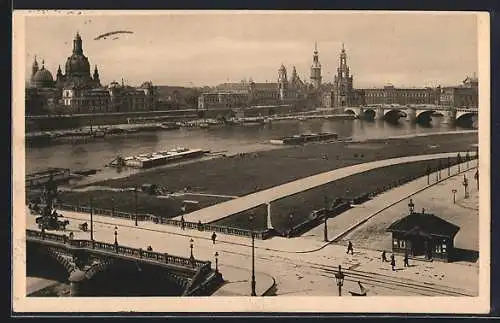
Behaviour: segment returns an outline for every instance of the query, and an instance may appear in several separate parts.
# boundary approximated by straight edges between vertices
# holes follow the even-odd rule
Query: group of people
[[[396,262],[394,254],[391,254],[390,259],[390,261],[387,257],[386,250],[382,251],[382,262],[390,262],[391,267],[393,272],[394,271],[396,270]],[[353,249],[353,245],[351,241],[348,241],[347,250],[346,254],[349,254],[349,252],[352,256],[354,253]],[[403,259],[404,267],[409,267],[409,257],[408,252],[405,252],[404,258]]]
[[[391,254],[390,258],[390,262],[392,270],[393,271],[397,270],[395,269],[396,263],[394,254]],[[406,251],[403,259],[404,265],[404,267],[409,267],[409,256],[407,252]],[[382,262],[389,262],[386,255],[386,250],[382,251]]]

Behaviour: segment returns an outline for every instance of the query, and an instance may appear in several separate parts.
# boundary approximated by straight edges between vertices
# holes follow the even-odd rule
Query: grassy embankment
[[[404,139],[374,140],[361,143],[334,143],[316,144],[273,150],[203,161],[140,173],[124,178],[95,183],[91,185],[125,188],[146,183],[155,184],[165,187],[170,191],[180,191],[188,187],[190,192],[231,195],[244,195],[308,176],[331,170],[356,164],[383,159],[422,154],[432,154],[446,152],[473,150],[472,144],[477,143],[477,134],[452,134]],[[372,174],[354,175],[331,184],[335,186],[328,195],[332,197],[345,195],[345,189],[349,186],[351,196],[355,196],[358,187],[366,192],[373,185],[383,186],[410,174],[412,167],[406,165],[384,170],[377,170]],[[95,191],[91,192],[68,192],[61,195],[62,203],[86,205],[92,194],[95,207],[111,208],[111,197],[114,198],[116,210],[134,212],[135,205],[133,192],[118,193],[109,191]],[[199,196],[194,196],[171,199],[161,199],[139,192],[138,201],[138,212],[154,214],[167,217],[173,217],[179,214],[182,199],[197,200],[201,202],[198,208],[221,202],[228,199]],[[302,215],[302,208],[296,208],[289,202],[277,203],[273,208],[273,224],[278,227],[284,224],[279,214],[297,213],[293,221],[298,223],[309,213]],[[319,195],[310,191],[283,200],[300,200],[302,205],[306,203],[311,210],[317,208],[318,203],[309,200],[312,195]],[[249,227],[247,222],[236,215],[218,222],[239,227]],[[265,226],[265,220],[258,216],[254,223],[256,228]],[[353,184],[353,176],[361,176],[365,178],[357,184]],[[425,165],[415,165],[415,171],[425,172]],[[324,197],[321,193],[321,206]],[[382,183],[387,178],[387,184]]]

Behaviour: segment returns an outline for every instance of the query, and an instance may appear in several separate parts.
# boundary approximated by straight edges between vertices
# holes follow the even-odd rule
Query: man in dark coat
[[[184,230],[185,230],[185,221],[183,216],[181,216],[181,229]]]
[[[404,259],[404,267],[409,267],[409,257],[407,252],[405,252]]]
[[[351,241],[348,241],[347,253],[348,255],[350,251],[352,255],[353,253],[353,246]]]
[[[213,244],[215,244],[216,238],[217,236],[215,232],[214,231],[211,237],[213,242]]]
[[[383,262],[387,262],[388,261],[386,256],[386,252],[385,249],[382,253],[382,260]]]
[[[396,266],[394,254],[391,254],[391,263],[392,271],[395,271],[395,264]]]

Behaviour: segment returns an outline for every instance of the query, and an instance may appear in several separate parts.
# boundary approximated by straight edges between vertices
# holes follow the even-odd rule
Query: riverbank
[[[291,115],[280,115],[265,117],[244,117],[226,120],[222,120],[206,118],[202,118],[183,120],[175,122],[168,122],[154,121],[135,123],[101,124],[97,126],[91,126],[79,127],[63,130],[57,130],[35,131],[27,132],[25,136],[26,144],[32,146],[36,147],[69,143],[82,144],[99,140],[104,140],[117,137],[129,137],[141,133],[150,133],[177,130],[181,128],[196,128],[205,129],[225,127],[258,126],[262,126],[271,123],[294,120],[297,121],[303,121],[315,119],[340,120],[351,120],[355,119],[352,115],[346,114],[313,114],[309,115],[297,114]]]
[[[164,217],[172,217],[181,214],[183,200],[195,201],[199,208],[224,201],[224,198],[207,197],[202,194],[212,195],[242,196],[301,178],[339,168],[377,160],[420,154],[431,154],[444,152],[474,150],[473,144],[477,144],[477,134],[444,134],[432,136],[421,136],[410,139],[406,138],[375,140],[354,143],[342,142],[315,144],[212,159],[168,168],[150,170],[123,178],[99,182],[93,185],[124,189],[147,183],[165,188],[170,192],[182,192],[189,195],[182,198],[159,199],[140,192],[138,206],[139,212],[150,213]],[[111,209],[113,203],[123,211],[133,213],[135,206],[133,192],[119,193],[108,191],[88,191],[62,193],[62,203],[86,205],[91,195],[95,197],[95,207]],[[309,201],[313,193],[303,192],[310,197],[298,204],[305,203],[312,208],[307,212],[301,209],[295,211],[299,214],[294,217],[293,223],[288,222],[288,210],[294,207],[285,202],[278,212],[273,212],[277,226],[285,228],[291,224],[300,223],[312,209],[323,207],[323,194],[319,199],[316,195],[313,200]],[[400,177],[409,176],[416,172],[421,176],[426,172],[423,165],[412,167],[399,167],[396,179],[394,170],[380,170],[376,177],[368,175],[368,181],[374,185],[385,185],[392,183]],[[337,197],[348,195],[356,195],[358,189],[365,190],[364,179],[360,177],[357,183],[347,195],[343,190],[347,187],[351,189],[351,178],[338,185],[334,184],[335,190],[328,194]],[[230,223],[222,223],[229,226],[248,227],[247,216],[238,215],[231,217]],[[254,226],[262,228],[266,225],[264,211],[255,220]]]
[[[412,138],[376,139],[354,142],[340,142],[322,143],[232,155],[220,158],[206,160],[164,169],[155,169],[131,175],[125,178],[115,179],[95,183],[95,185],[119,188],[127,188],[146,183],[166,187],[171,191],[178,191],[186,189],[191,192],[241,196],[257,190],[261,190],[300,178],[334,169],[376,160],[408,156],[418,154],[430,154],[443,152],[472,150],[472,145],[477,143],[477,133],[455,135],[457,134],[447,134],[420,136]]]

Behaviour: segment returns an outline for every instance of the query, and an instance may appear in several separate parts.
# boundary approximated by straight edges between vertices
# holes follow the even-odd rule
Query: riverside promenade
[[[337,169],[303,178],[250,194],[205,208],[183,215],[185,221],[194,222],[210,223],[217,221],[234,214],[298,193],[353,175],[378,168],[410,162],[422,161],[449,157],[455,158],[458,152],[452,153],[444,153],[424,155],[418,155],[381,160],[354,165]],[[174,220],[180,220],[182,216],[176,216]],[[466,152],[459,152],[463,157]]]
[[[327,220],[328,238],[331,241],[337,242],[341,240],[349,233],[365,223],[374,217],[374,221],[382,217],[382,213],[393,212],[397,205],[398,214],[390,218],[395,221],[399,217],[407,212],[407,205],[410,198],[413,198],[415,203],[418,202],[416,211],[420,211],[423,207],[430,212],[437,211],[432,208],[432,201],[439,197],[442,202],[439,207],[439,212],[445,207],[453,207],[451,189],[457,189],[457,201],[463,201],[463,188],[461,182],[465,173],[469,181],[469,192],[477,192],[476,183],[473,176],[477,167],[477,160],[473,160],[468,163],[465,162],[459,165],[450,166],[450,178],[446,168],[440,171],[431,173],[429,177],[429,185],[427,176],[422,177],[391,190],[385,192],[359,205],[355,205],[350,209],[340,214],[333,218]],[[320,225],[303,234],[302,237],[307,238],[311,238],[323,241],[324,237],[324,226]],[[417,195],[425,195],[426,196],[415,200]],[[467,163],[470,168],[467,170]],[[475,228],[477,228],[477,223],[475,223]],[[438,217],[442,214],[436,214]],[[388,247],[392,247],[389,243]],[[446,202],[442,201],[444,198]]]
[[[301,237],[290,239],[279,237],[255,241],[256,271],[270,277],[275,281],[278,295],[324,295],[337,295],[334,276],[339,264],[346,273],[345,290],[360,291],[357,282],[361,281],[365,287],[369,288],[369,295],[414,295],[475,296],[478,292],[478,267],[460,263],[447,263],[414,261],[413,266],[408,268],[402,268],[402,260],[397,256],[397,271],[392,272],[388,266],[380,261],[380,251],[355,247],[354,255],[347,255],[345,245],[321,241],[306,234]],[[248,295],[251,263],[251,242],[249,238],[219,234],[214,245],[210,238],[211,232],[203,232],[171,226],[140,222],[136,228],[133,221],[94,215],[94,235],[96,240],[112,243],[114,239],[114,228],[117,227],[119,244],[145,249],[150,244],[155,251],[163,251],[173,255],[189,256],[189,240],[194,239],[194,256],[199,259],[214,261],[214,253],[218,251],[221,273],[233,283],[225,285],[227,289],[220,289],[218,295],[231,294]],[[364,218],[358,215],[357,221],[361,222],[372,216],[374,220],[380,211],[379,207],[386,208],[388,203],[393,204],[409,193],[417,194],[422,188],[424,177],[400,187],[395,188],[368,201],[363,210]],[[70,220],[69,230],[73,231],[82,222],[89,222],[89,214],[61,211],[63,215]],[[340,233],[352,231],[353,222],[336,223],[329,221],[329,225]],[[257,288],[260,294],[270,284],[262,282],[265,276],[257,274]],[[89,239],[89,232],[74,231],[75,237]],[[34,224],[34,216],[28,214],[28,223]],[[471,180],[471,190],[475,183]],[[323,229],[321,224],[316,230]],[[334,231],[330,238],[335,238]]]

